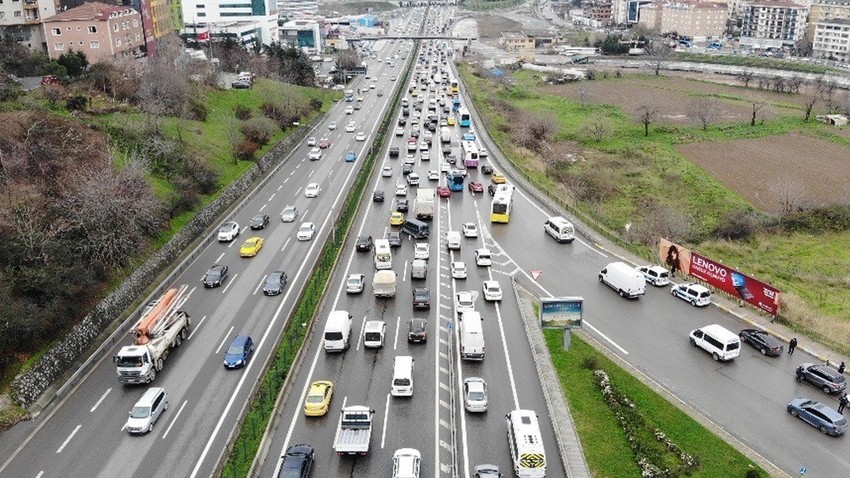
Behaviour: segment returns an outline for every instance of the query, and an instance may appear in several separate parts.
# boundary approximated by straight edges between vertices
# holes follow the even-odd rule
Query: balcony
[[[26,10],[29,9],[38,9],[38,0],[24,0],[23,8]]]

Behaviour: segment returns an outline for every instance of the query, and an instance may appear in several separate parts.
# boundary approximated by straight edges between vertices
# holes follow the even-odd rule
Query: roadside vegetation
[[[850,155],[847,132],[814,121],[814,115],[829,112],[850,113],[850,95],[826,83],[798,85],[796,94],[784,83],[778,88],[762,85],[750,77],[750,87],[711,84],[726,91],[705,92],[706,82],[693,80],[693,91],[682,94],[686,99],[674,100],[678,92],[668,88],[671,80],[661,76],[595,71],[594,80],[555,87],[542,81],[541,74],[522,70],[497,78],[468,65],[461,65],[462,75],[492,137],[524,175],[598,231],[650,261],[657,262],[657,238],[668,237],[774,285],[783,292],[780,320],[844,353],[850,353],[850,290],[846,272],[850,265],[845,245],[850,241],[850,198],[847,191],[833,191],[832,198],[810,200],[805,191],[780,181],[771,192],[775,207],[769,211],[756,208],[746,199],[747,179],[773,167],[772,162],[741,161],[737,190],[717,180],[678,149],[688,144],[708,145],[770,137],[776,155],[784,151],[779,141],[793,141],[796,135],[822,139],[824,154],[810,150],[811,161],[832,160]],[[739,113],[724,119],[719,110]],[[640,89],[628,89],[631,83],[640,83]],[[654,93],[639,95],[641,89]],[[674,122],[669,118],[686,116]]]
[[[545,330],[544,335],[563,390],[570,404],[571,411],[592,476],[612,478],[631,478],[637,476],[690,476],[698,478],[755,478],[769,476],[763,470],[727,443],[595,349],[575,333],[572,338],[570,351],[564,351],[562,330]],[[642,458],[648,463],[671,470],[671,474],[645,474],[638,462]],[[608,397],[603,394],[598,371],[603,371],[607,378]],[[658,432],[663,433],[664,439],[659,439]]]

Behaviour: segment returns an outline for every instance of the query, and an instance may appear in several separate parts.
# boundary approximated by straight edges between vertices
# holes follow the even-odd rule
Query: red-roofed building
[[[43,25],[49,57],[55,59],[71,50],[84,52],[91,64],[109,57],[123,55],[139,55],[144,42],[141,14],[131,7],[111,5],[95,2],[87,2],[78,7],[73,8],[43,20]]]

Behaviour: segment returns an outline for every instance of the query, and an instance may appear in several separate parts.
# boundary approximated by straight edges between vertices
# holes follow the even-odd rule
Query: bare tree
[[[804,82],[804,79],[796,75],[786,81],[788,85],[789,92],[796,94],[799,94],[800,89]]]
[[[591,98],[591,94],[589,88],[582,82],[579,87],[577,92],[582,109],[586,108],[587,104],[589,103]]]
[[[704,131],[713,123],[717,120],[721,113],[721,105],[717,99],[705,96],[697,98],[690,102],[689,107],[689,115],[699,123]]]
[[[65,89],[63,86],[55,84],[51,84],[42,86],[42,93],[45,98],[51,106],[55,105],[58,100],[65,96]]]
[[[749,70],[744,70],[735,76],[738,80],[744,83],[744,86],[748,88],[750,83],[754,78],[754,73]]]
[[[752,109],[751,122],[751,126],[755,126],[758,114],[766,105],[756,100],[752,100]]]
[[[628,230],[628,239],[635,241],[648,246],[654,246],[659,237],[666,237],[675,240],[682,240],[690,236],[694,225],[694,218],[671,207],[662,205],[652,205],[644,216],[644,220]]]
[[[650,124],[654,122],[659,113],[658,108],[653,105],[642,105],[637,110],[639,122],[644,126],[645,132],[645,136],[648,136],[649,128]]]
[[[649,55],[648,63],[656,76],[660,75],[660,71],[663,67],[673,56],[675,52],[673,48],[669,45],[669,40],[665,39],[656,39],[648,44],[647,52]]]
[[[140,105],[142,110],[156,116],[174,116],[183,117],[188,113],[191,94],[190,74],[182,58],[182,46],[178,47],[170,37],[164,37],[158,44],[158,56],[149,60],[139,89]]]
[[[789,180],[777,182],[771,187],[771,191],[778,201],[782,212],[787,214],[796,211],[802,205],[805,200],[807,194],[805,186],[802,182],[789,179]]]
[[[583,135],[588,137],[597,142],[600,142],[611,137],[613,130],[613,126],[611,121],[603,115],[598,114],[593,116],[582,126],[581,131]]]
[[[837,85],[833,82],[821,77],[816,80],[816,87],[821,98],[824,102],[825,106],[829,113],[834,113],[837,109],[835,99],[835,93],[837,89]]]
[[[804,108],[805,116],[804,121],[808,123],[810,119],[812,111],[817,101],[818,100],[816,96],[806,96],[804,102]]]
[[[772,83],[773,81],[773,87],[774,91],[779,92],[784,92],[785,90],[785,78],[779,75],[775,75],[773,78]]]
[[[550,142],[560,129],[560,122],[554,114],[545,114],[541,115],[526,113],[521,119],[516,122],[517,127],[511,129],[514,133],[514,139],[523,146],[531,150],[539,152],[544,144]]]

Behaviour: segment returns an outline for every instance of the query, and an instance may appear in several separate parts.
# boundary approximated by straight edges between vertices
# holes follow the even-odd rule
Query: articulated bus
[[[463,173],[453,170],[446,173],[447,182],[449,187],[452,191],[464,191],[464,182],[465,178]]]
[[[513,185],[502,184],[497,186],[491,205],[491,223],[509,223],[512,206],[512,200],[514,189]]]
[[[459,93],[459,84],[458,80],[454,79],[452,79],[450,85],[451,83],[451,94],[455,94]]]
[[[466,108],[460,108],[459,113],[459,125],[462,127],[471,127],[472,123],[471,116],[469,112]]]
[[[461,144],[462,159],[462,163],[465,168],[479,168],[479,152],[477,147],[474,141],[462,141]]]
[[[521,478],[542,478],[546,476],[546,458],[539,427],[537,414],[531,410],[514,410],[506,415],[509,446],[516,475]]]

